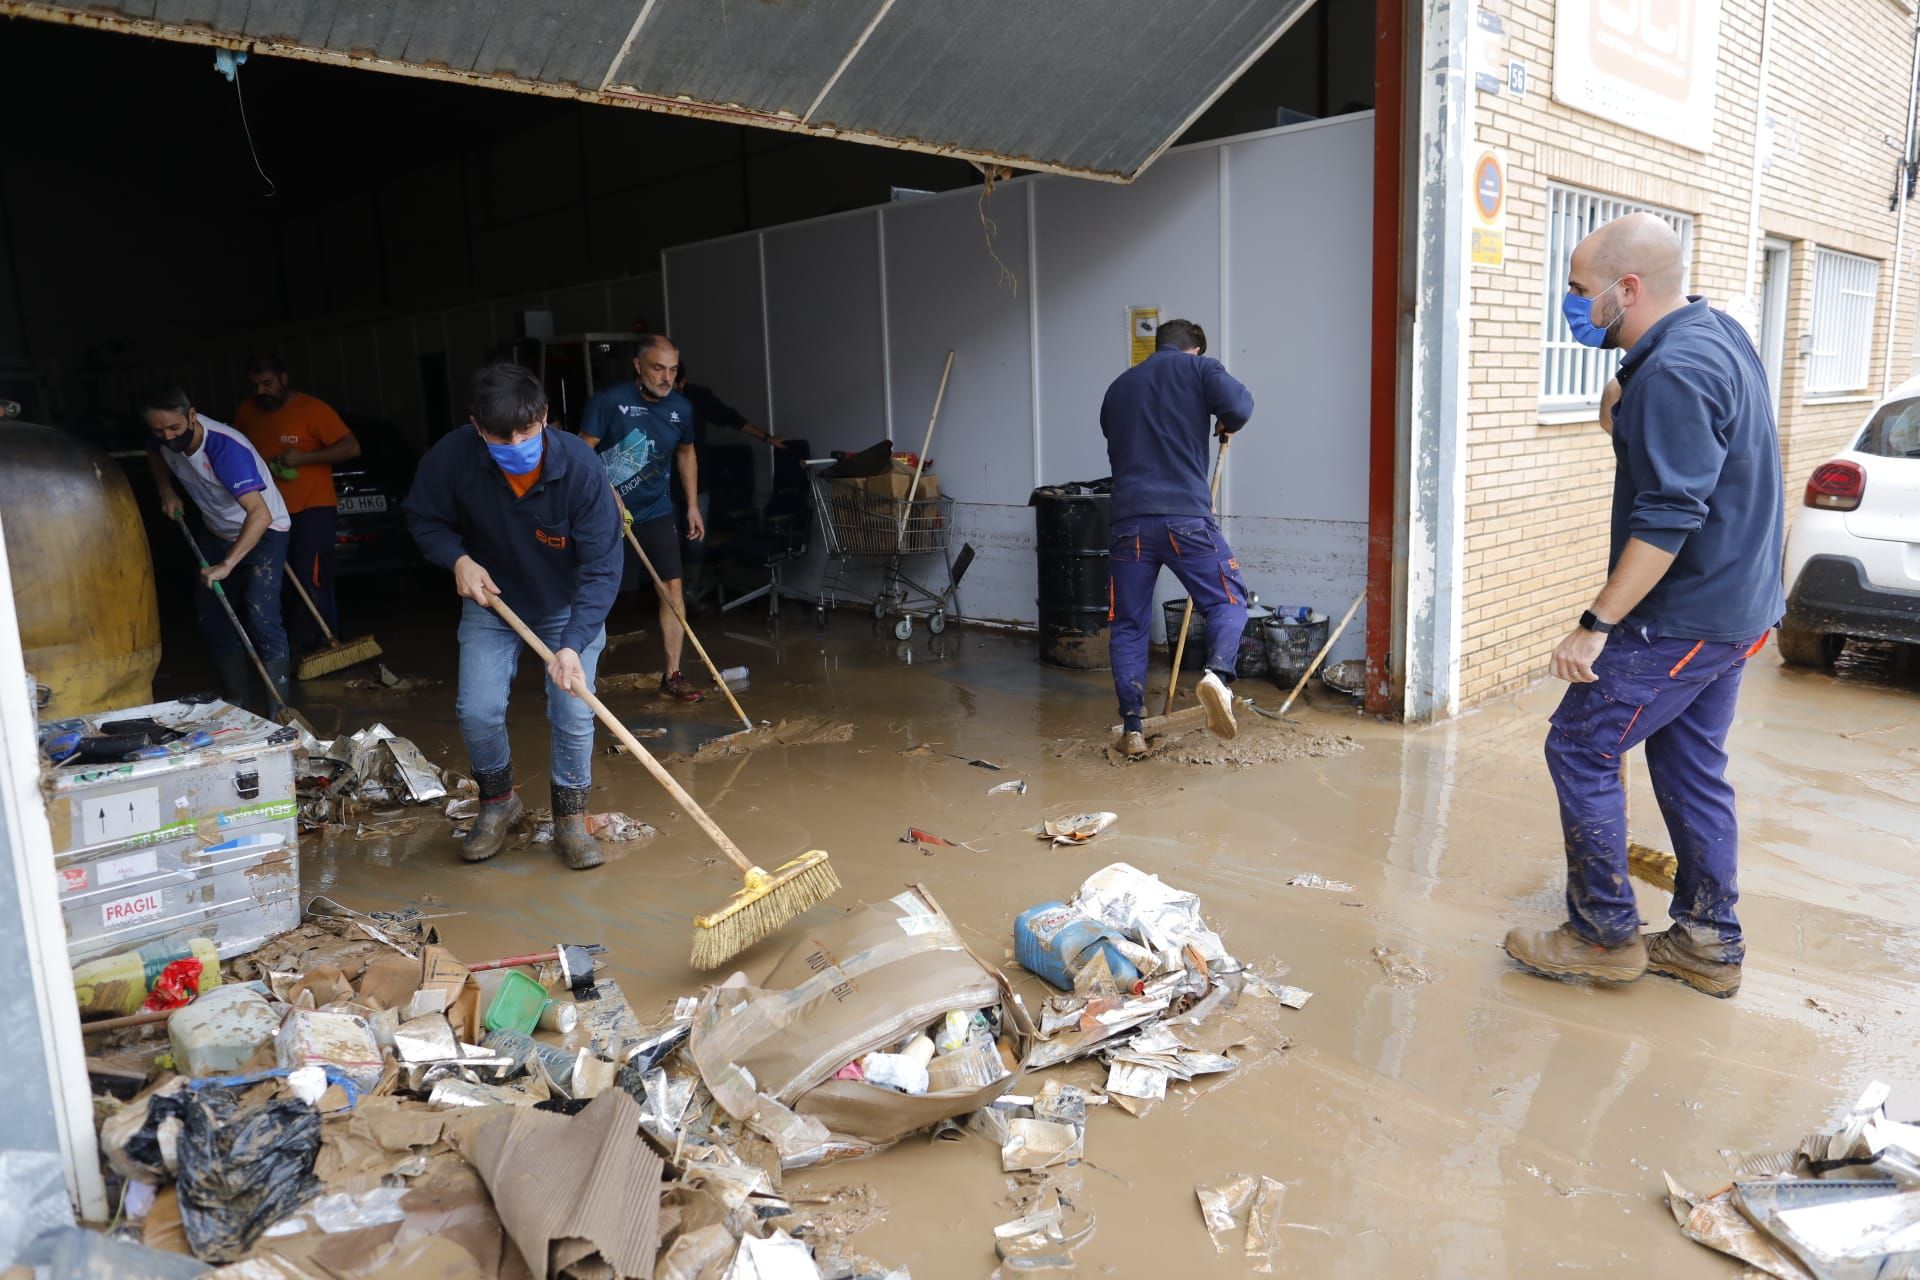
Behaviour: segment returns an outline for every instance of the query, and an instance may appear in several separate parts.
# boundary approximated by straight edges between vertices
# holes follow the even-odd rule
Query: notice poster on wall
[[[1152,355],[1155,348],[1159,318],[1158,307],[1135,306],[1128,308],[1128,320],[1130,339],[1130,367],[1141,363]]]
[[[1553,97],[1568,106],[1702,152],[1710,150],[1713,134],[1720,0],[1558,0],[1554,41]]]

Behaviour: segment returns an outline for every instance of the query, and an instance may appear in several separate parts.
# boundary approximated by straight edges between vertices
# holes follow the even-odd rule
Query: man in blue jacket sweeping
[[[497,595],[554,651],[546,682],[555,845],[569,867],[582,871],[604,860],[586,826],[594,727],[593,711],[571,691],[577,680],[591,690],[620,576],[621,515],[603,468],[590,447],[567,432],[547,428],[547,398],[535,374],[515,364],[493,364],[474,373],[469,427],[448,432],[423,458],[404,506],[409,529],[427,560],[452,571],[462,607],[456,713],[479,790],[481,810],[462,848],[463,859],[476,862],[496,855],[525,813],[514,787],[505,711],[523,641],[488,605]]]
[[[1630,982],[1649,969],[1722,999],[1738,992],[1745,946],[1737,918],[1737,821],[1725,747],[1744,667],[1785,611],[1781,579],[1784,509],[1779,450],[1764,367],[1744,329],[1724,313],[1682,293],[1685,265],[1682,243],[1670,226],[1653,214],[1633,214],[1605,225],[1583,240],[1572,256],[1564,309],[1573,337],[1590,346],[1624,349],[1611,432],[1616,462],[1608,581],[1551,658],[1553,674],[1571,685],[1552,719],[1545,754],[1559,800],[1567,865],[1567,923],[1552,931],[1512,930],[1504,947],[1521,965],[1548,977]],[[1629,873],[1621,758],[1643,741],[1651,780],[1679,863],[1668,930],[1643,936]]]
[[[1214,421],[1221,439],[1245,426],[1253,411],[1252,393],[1205,353],[1205,338],[1197,324],[1172,319],[1158,327],[1155,353],[1111,383],[1099,413],[1112,473],[1110,505],[1110,659],[1123,727],[1117,749],[1131,759],[1149,750],[1142,732],[1153,594],[1161,566],[1171,568],[1205,623],[1206,669],[1197,690],[1213,733],[1225,739],[1237,735],[1230,690],[1247,613],[1247,594],[1238,564],[1213,515],[1208,460]]]

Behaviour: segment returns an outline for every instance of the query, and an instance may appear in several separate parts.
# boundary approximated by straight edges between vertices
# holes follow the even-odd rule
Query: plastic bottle
[[[1016,960],[1025,968],[1061,990],[1073,990],[1075,975],[1102,953],[1113,976],[1122,986],[1131,986],[1141,975],[1114,944],[1123,935],[1063,903],[1050,901],[1028,909],[1015,920],[1014,932]]]
[[[562,1048],[537,1041],[526,1035],[506,1030],[489,1031],[482,1042],[483,1046],[499,1055],[515,1059],[523,1067],[533,1059],[539,1059],[551,1080],[563,1088],[571,1088],[577,1055]]]

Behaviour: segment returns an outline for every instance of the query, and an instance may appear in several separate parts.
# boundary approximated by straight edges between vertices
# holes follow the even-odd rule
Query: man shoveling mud
[[[488,603],[500,596],[553,650],[546,686],[555,846],[572,869],[590,869],[605,860],[585,826],[594,732],[594,712],[570,690],[577,679],[591,689],[620,575],[621,518],[617,502],[591,449],[571,434],[546,428],[548,400],[535,374],[515,364],[483,366],[473,377],[470,430],[456,429],[438,441],[422,460],[404,507],[410,531],[428,561],[452,571],[462,604],[456,713],[479,790],[481,810],[462,848],[462,859],[478,862],[498,854],[525,811],[513,787],[506,707],[523,642]]]
[[[1611,433],[1616,460],[1610,575],[1592,606],[1552,656],[1552,674],[1572,684],[1551,721],[1545,754],[1559,799],[1568,868],[1567,922],[1554,931],[1513,930],[1504,947],[1522,965],[1546,976],[1626,983],[1649,969],[1721,998],[1738,991],[1745,947],[1734,910],[1738,895],[1735,796],[1725,777],[1725,746],[1744,666],[1785,611],[1780,572],[1784,515],[1779,453],[1766,375],[1754,347],[1737,321],[1682,293],[1683,246],[1671,227],[1653,214],[1634,214],[1605,225],[1581,242],[1572,256],[1564,310],[1574,338],[1589,346],[1624,349]],[[1629,873],[1621,757],[1641,742],[1679,867],[1666,931],[1643,937]]]
[[[1217,420],[1220,440],[1243,427],[1253,412],[1253,396],[1216,361],[1204,355],[1205,340],[1198,324],[1172,319],[1159,327],[1155,354],[1112,382],[1099,413],[1112,473],[1110,508],[1110,659],[1123,723],[1118,748],[1128,758],[1147,753],[1143,727],[1153,591],[1162,565],[1170,567],[1204,620],[1208,654],[1198,692],[1214,734],[1231,739],[1237,732],[1229,689],[1247,616],[1245,588],[1238,565],[1214,517],[1208,476],[1210,419]]]

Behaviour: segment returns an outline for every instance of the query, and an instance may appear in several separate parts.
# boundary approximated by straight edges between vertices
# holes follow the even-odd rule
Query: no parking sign
[[[1471,230],[1470,257],[1475,267],[1501,268],[1504,264],[1504,243],[1506,223],[1506,181],[1504,160],[1498,151],[1489,149],[1482,153],[1475,164],[1472,175],[1472,201],[1475,218]]]

